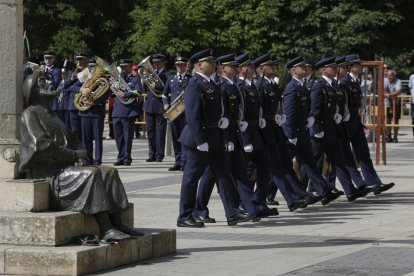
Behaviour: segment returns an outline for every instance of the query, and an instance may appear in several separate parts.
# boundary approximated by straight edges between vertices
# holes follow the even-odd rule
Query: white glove
[[[208,144],[206,143],[208,142],[204,143],[200,145],[197,146],[197,150],[204,152],[208,152],[209,148]]]
[[[290,143],[294,145],[298,144],[297,143],[297,138],[292,138],[294,139],[288,139],[289,143]]]
[[[247,144],[249,145],[244,146],[244,151],[247,153],[249,153],[253,151],[253,145],[251,144]]]
[[[266,120],[264,118],[260,118],[259,123],[259,127],[262,129],[266,127]]]
[[[350,119],[350,113],[349,112],[345,112],[344,115],[343,120],[344,122],[348,122]]]
[[[338,113],[335,113],[334,118],[336,124],[339,124],[342,120],[342,115]]]
[[[234,151],[234,143],[232,142],[228,142],[227,145],[227,151],[230,152]]]
[[[246,121],[240,121],[239,124],[239,129],[241,132],[245,132],[248,126],[248,122]]]
[[[229,120],[225,117],[223,117],[219,120],[218,127],[222,129],[226,129],[229,125]]]
[[[284,114],[276,114],[275,119],[275,120],[278,125],[278,126],[282,126],[286,121],[286,115]]]
[[[314,135],[316,138],[320,138],[320,139],[324,137],[324,131],[322,131]]]
[[[314,124],[315,120],[316,119],[312,116],[311,116],[307,118],[307,121],[306,128],[310,129]]]

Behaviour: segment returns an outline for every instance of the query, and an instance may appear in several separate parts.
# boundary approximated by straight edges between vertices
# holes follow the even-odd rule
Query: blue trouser
[[[325,196],[330,191],[325,180],[320,173],[313,156],[312,147],[311,143],[309,138],[303,138],[303,140],[299,139],[297,145],[289,144],[291,154],[296,157],[296,159],[300,162],[303,169],[311,181],[315,190],[317,194],[321,196]]]
[[[225,210],[225,216],[228,218],[237,214],[238,212],[234,207],[234,190],[230,173],[230,168],[226,154],[228,154],[223,150],[210,150],[207,152],[201,152],[194,148],[185,146],[186,158],[186,162],[182,180],[180,195],[179,212],[178,221],[183,221],[191,219],[196,206],[196,201],[198,182],[200,178],[209,165],[216,177],[220,192],[220,196]]]
[[[348,126],[351,144],[355,154],[360,163],[361,169],[365,182],[369,185],[381,184],[382,182],[374,168],[373,163],[371,159],[367,140],[365,136],[364,130],[362,125],[360,122],[360,116],[354,116],[356,117],[351,116],[351,119]]]
[[[231,172],[231,174],[235,182],[237,190],[233,186],[234,200],[233,205],[234,209],[239,207],[239,198],[250,215],[251,214],[256,214],[257,212],[255,204],[253,203],[254,195],[253,189],[251,187],[249,179],[246,173],[246,165],[244,155],[241,149],[236,149],[233,151],[228,153]],[[215,183],[217,182],[212,169],[208,167],[201,178],[198,190],[196,208],[193,214],[199,216],[205,216],[209,215],[207,206]]]
[[[80,119],[78,115],[79,111],[77,110],[69,110],[69,119],[67,123],[67,125],[68,129],[72,132],[72,134],[79,138],[82,142],[81,132],[80,129],[81,129],[80,124]]]
[[[171,125],[172,139],[175,157],[175,165],[179,165],[180,166],[184,165],[184,162],[182,160],[182,153],[181,144],[178,140],[185,125],[185,119],[184,114],[181,114],[180,116],[170,123]]]
[[[162,114],[154,113],[146,113],[146,125],[147,137],[149,145],[149,158],[163,159],[164,157],[165,143],[165,139],[167,122],[165,118],[164,118]]]
[[[118,151],[117,161],[125,163],[131,163],[132,159],[131,156],[133,136],[134,134],[134,127],[135,117],[123,117],[119,118],[112,118],[112,122],[115,140]]]
[[[330,162],[335,168],[337,176],[343,188],[346,195],[351,196],[355,192],[355,188],[352,183],[351,177],[346,167],[346,160],[344,155],[342,138],[337,134],[336,126],[334,120],[326,122],[327,129],[323,138],[312,137],[311,140],[314,158],[315,159],[318,172],[322,175],[323,166],[325,154]],[[312,186],[312,180],[311,183]]]
[[[103,141],[104,117],[81,117],[81,126],[82,148],[86,150],[88,159],[92,165],[99,165],[102,163]],[[95,154],[93,159],[93,141],[95,141]]]
[[[350,175],[352,180],[358,188],[360,188],[367,185],[356,165],[353,153],[350,145],[350,141],[346,138],[345,137],[342,141],[346,164],[345,165]],[[328,183],[329,187],[331,187],[331,189],[335,188],[335,186],[336,172],[335,167],[332,167],[330,174],[326,179]]]

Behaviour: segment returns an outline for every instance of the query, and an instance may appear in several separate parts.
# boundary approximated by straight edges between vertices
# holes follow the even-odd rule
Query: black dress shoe
[[[153,157],[149,157],[151,158],[146,159],[146,162],[154,162],[157,160]]]
[[[112,164],[115,166],[125,165],[124,164],[124,162],[120,161],[118,161]]]
[[[368,191],[369,190],[358,190],[354,191],[350,196],[347,196],[347,200],[350,202],[351,202],[357,199],[357,198],[364,197],[367,195]]]
[[[270,198],[266,199],[266,205],[279,205],[279,202],[273,199],[268,199]]]
[[[336,200],[339,196],[340,198],[340,194],[339,193],[335,193],[329,192],[328,194],[323,197],[322,197],[321,201],[322,205],[326,205],[330,203],[331,201]]]
[[[339,196],[344,195],[344,192],[339,190],[335,188],[334,187],[331,191],[331,193],[335,194],[339,194]]]
[[[255,216],[249,214],[245,214],[239,213],[227,219],[228,226],[234,226],[238,224],[239,223],[246,222],[253,219]]]
[[[376,185],[366,185],[359,188],[357,188],[361,191],[366,193],[367,194],[374,191],[378,186],[378,184],[374,184]]]
[[[177,221],[177,226],[180,227],[188,227],[199,228],[204,227],[204,223],[202,222],[198,222],[193,219],[188,219],[190,220],[181,221]]]
[[[377,195],[392,188],[395,184],[392,182],[393,183],[383,184],[379,184],[374,190],[374,194]]]
[[[216,220],[213,218],[208,217],[210,216],[193,216],[193,217],[196,222],[209,223],[216,223]]]
[[[258,217],[259,216],[262,218],[270,217],[271,216],[275,216],[279,215],[279,213],[277,209],[277,208],[268,208],[258,213]]]
[[[124,166],[131,166],[131,162],[126,162],[125,161]]]
[[[322,199],[322,197],[320,196],[311,195],[307,195],[302,198],[306,203],[306,205],[310,205],[314,204]]]
[[[181,170],[181,166],[179,165],[175,165],[171,167],[167,170],[170,171],[180,171]]]
[[[299,208],[306,208],[307,205],[305,200],[301,199],[297,201],[292,203],[292,204],[288,206],[290,212],[292,212],[298,209]]]
[[[162,162],[163,160],[164,159],[158,158],[154,161],[158,162]]]

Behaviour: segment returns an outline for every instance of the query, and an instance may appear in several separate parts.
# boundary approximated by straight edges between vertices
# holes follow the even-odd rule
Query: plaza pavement
[[[217,222],[201,229],[176,227],[181,176],[181,172],[168,172],[167,168],[173,164],[173,159],[169,156],[161,163],[146,163],[147,153],[147,144],[145,139],[135,139],[133,147],[133,162],[131,167],[120,167],[119,171],[131,202],[135,203],[135,227],[162,228],[177,229],[177,254],[137,264],[99,273],[95,275],[262,275],[404,275],[414,271],[414,147],[411,129],[401,130],[400,143],[387,145],[388,165],[375,166],[384,183],[395,182],[397,186],[379,196],[371,196],[348,203],[345,197],[327,206],[323,206],[319,203],[297,212],[289,212],[285,202],[278,192],[277,199],[282,204],[278,207],[280,216],[264,219],[257,223],[247,223],[232,227],[227,226],[221,202],[215,190],[210,203],[210,216],[216,218]],[[104,140],[104,163],[113,164],[117,153],[114,140]]]

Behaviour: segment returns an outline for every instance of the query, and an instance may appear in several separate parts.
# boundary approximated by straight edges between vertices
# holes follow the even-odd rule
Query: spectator
[[[396,76],[396,71],[391,69],[387,70],[387,77],[384,82],[385,103],[387,120],[387,124],[393,123],[395,126],[387,128],[387,142],[393,142],[398,143],[398,137],[397,139],[399,127],[398,126],[401,113],[401,99],[399,96],[401,93],[401,87],[402,89],[401,81]],[[394,136],[392,139],[392,129],[394,129]]]

